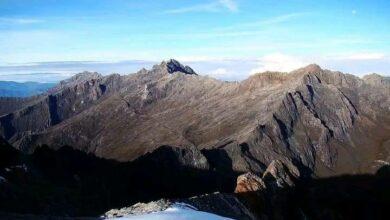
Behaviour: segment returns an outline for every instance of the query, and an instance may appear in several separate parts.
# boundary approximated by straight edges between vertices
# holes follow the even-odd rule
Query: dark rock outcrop
[[[171,73],[179,72],[190,75],[197,75],[195,71],[190,67],[189,66],[185,66],[176,60],[172,59],[171,59],[167,61],[163,61],[160,65],[156,65],[155,64],[154,69],[165,69],[168,73],[173,74]]]
[[[275,160],[271,162],[271,163],[267,168],[267,169],[264,173],[262,178],[268,187],[269,188],[277,188],[292,187],[294,186],[294,182],[299,179],[300,175],[298,168],[291,164],[287,165],[278,160]]]
[[[375,175],[350,175],[327,178],[311,179],[299,179],[298,169],[291,164],[286,164],[280,161],[273,161],[261,177],[252,173],[248,173],[238,176],[237,181],[236,192],[238,197],[258,219],[387,219],[389,215],[388,211],[384,208],[390,204],[390,198],[387,196],[390,192],[387,186],[390,182],[390,174],[388,166],[381,167]]]

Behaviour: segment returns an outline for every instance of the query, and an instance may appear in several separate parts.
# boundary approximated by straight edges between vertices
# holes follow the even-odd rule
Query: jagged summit
[[[197,75],[195,71],[190,67],[189,66],[185,66],[176,60],[174,59],[169,59],[169,60],[161,62],[159,65],[155,65],[153,68],[154,69],[159,68],[166,69],[168,73],[173,74],[171,73],[180,72],[190,75]]]
[[[383,76],[379,74],[376,73],[373,73],[363,76],[363,79],[367,80],[370,79],[386,80],[388,80],[386,81],[390,80],[390,77],[386,76]]]
[[[314,64],[310,64],[304,67],[298,69],[292,72],[296,72],[313,73],[318,73],[324,70],[317,64],[316,64],[312,63]]]
[[[94,79],[97,79],[103,77],[100,73],[87,71],[83,71],[83,72],[76,74],[69,78],[65,80],[60,81],[58,86],[61,87],[73,85],[78,84],[78,83]]]
[[[382,86],[390,86],[390,77],[383,76],[376,73],[371,73],[373,74],[365,75],[363,78],[363,80],[369,84],[373,85]]]
[[[83,81],[91,79],[99,78],[103,76],[102,75],[96,72],[83,71],[83,72],[77,74],[73,76],[66,80],[60,81],[64,83],[78,81]]]
[[[65,88],[71,87],[85,82],[87,81],[100,79],[104,77],[100,74],[101,73],[87,71],[83,71],[83,72],[76,74],[69,78],[61,81],[53,88],[49,90],[50,93],[54,93],[59,91]]]
[[[251,76],[266,77],[271,77],[269,78],[278,77],[276,78],[285,77],[289,77],[287,76],[291,74],[293,75],[297,73],[305,74],[312,73],[319,73],[323,71],[323,70],[319,65],[315,64],[310,64],[308,65],[294,70],[290,72],[269,71],[261,72],[257,73]]]
[[[253,87],[261,87],[273,85],[277,84],[281,84],[287,81],[292,83],[293,82],[297,82],[302,79],[303,76],[310,74],[314,74],[323,73],[324,71],[319,65],[315,64],[311,64],[304,67],[288,72],[268,71],[254,74],[247,79],[243,81],[243,85],[244,84],[248,85],[249,84]]]

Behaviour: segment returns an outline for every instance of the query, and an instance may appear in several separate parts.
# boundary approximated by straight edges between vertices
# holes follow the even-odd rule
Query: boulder
[[[120,209],[114,209],[110,210],[104,214],[103,218],[111,218],[122,217],[128,215],[137,215],[150,213],[152,212],[163,211],[170,207],[173,203],[169,201],[164,199],[159,199],[161,200],[154,201],[147,203],[137,203],[129,207],[125,207]]]
[[[264,181],[258,176],[257,175],[250,172],[240,175],[237,179],[237,184],[235,189],[235,193],[239,193],[254,192],[261,191],[266,189],[266,185]]]

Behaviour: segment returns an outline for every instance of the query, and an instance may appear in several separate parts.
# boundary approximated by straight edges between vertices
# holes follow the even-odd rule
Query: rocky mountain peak
[[[55,92],[62,89],[62,88],[69,87],[82,83],[87,81],[99,79],[103,77],[102,75],[96,72],[94,72],[84,71],[73,76],[68,79],[60,81],[58,85],[57,86],[53,88],[51,92]]]
[[[274,72],[268,71],[260,73],[257,73],[251,76],[247,79],[243,81],[244,83],[243,84],[247,86],[249,85],[249,88],[257,87],[261,87],[273,85],[279,85],[285,82],[296,82],[302,79],[302,78],[306,79],[305,77],[306,75],[308,80],[312,80],[310,75],[317,74],[322,74],[325,72],[319,65],[315,64],[310,64],[310,65],[295,70],[288,73],[284,72]]]
[[[79,81],[77,82],[86,81],[92,79],[102,78],[102,75],[96,72],[92,72],[86,71],[80,73],[79,73],[73,76],[66,80],[60,81],[63,82],[74,82]]]
[[[323,71],[321,67],[319,65],[315,64],[311,64],[307,65],[307,66],[300,69],[299,70],[306,73],[318,73],[322,71]]]
[[[171,74],[177,72],[181,72],[190,75],[197,75],[195,71],[190,67],[189,66],[185,66],[176,60],[174,59],[169,59],[169,60],[161,62],[161,64],[157,65],[154,66],[153,69],[163,69],[167,71],[167,72]]]
[[[390,77],[381,76],[381,75],[374,73],[371,74],[363,76],[363,80],[369,84],[374,85],[378,85],[376,86],[383,85],[381,86],[385,85],[389,86],[390,84]]]

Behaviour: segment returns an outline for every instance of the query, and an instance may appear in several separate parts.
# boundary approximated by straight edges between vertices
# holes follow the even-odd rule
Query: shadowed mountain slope
[[[215,170],[211,170],[205,157],[197,149],[181,148],[166,146],[161,146],[153,152],[142,156],[131,162],[121,162],[99,158],[91,154],[87,154],[69,147],[63,147],[58,150],[53,150],[45,146],[38,148],[31,154],[26,155],[15,149],[0,138],[0,212],[37,214],[63,216],[98,216],[111,208],[130,205],[140,201],[148,201],[163,198],[183,198],[208,192],[221,191],[233,191],[236,174],[224,174]]]
[[[299,175],[293,166],[274,161],[268,167],[262,178],[258,177],[254,174],[245,174],[246,179],[237,178],[236,194],[232,193],[236,175],[232,178],[217,170],[213,170],[207,161],[197,149],[163,146],[131,162],[120,162],[98,158],[96,156],[66,147],[54,151],[45,146],[28,155],[22,154],[0,138],[0,219],[78,219],[73,216],[90,216],[82,219],[96,219],[109,209],[133,205],[139,208],[142,204],[136,202],[148,202],[162,197],[173,202],[184,202],[201,210],[237,219],[388,219],[388,213],[386,209],[389,205],[389,166],[382,166],[375,175],[350,175],[299,181],[290,175]],[[246,186],[255,186],[251,179],[257,180],[258,188],[246,188]],[[223,193],[202,194],[221,190]],[[132,208],[121,211],[125,213]]]

